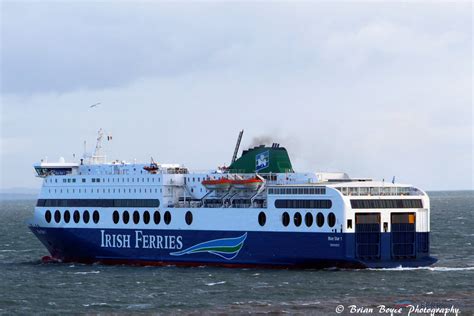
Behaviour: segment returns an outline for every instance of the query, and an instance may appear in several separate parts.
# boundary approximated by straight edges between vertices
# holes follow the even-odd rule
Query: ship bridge
[[[51,163],[43,160],[39,163],[34,165],[34,168],[36,172],[38,177],[42,177],[43,178],[52,175],[70,175],[76,173],[79,166],[79,164],[75,163],[66,163],[63,157],[61,157],[58,162]]]

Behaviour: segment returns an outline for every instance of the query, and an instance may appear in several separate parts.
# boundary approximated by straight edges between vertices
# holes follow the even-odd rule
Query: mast
[[[231,164],[234,163],[237,157],[237,156],[241,141],[244,132],[243,128],[239,133],[239,135],[236,144],[233,156],[231,162]]]
[[[104,152],[102,150],[102,142],[104,133],[102,129],[99,129],[98,134],[96,145],[94,153],[91,158],[91,162],[94,164],[106,163],[106,156]]]

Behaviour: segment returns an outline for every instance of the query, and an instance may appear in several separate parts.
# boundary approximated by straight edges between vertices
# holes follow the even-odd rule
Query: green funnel
[[[230,165],[228,171],[230,173],[290,173],[294,172],[292,166],[287,150],[283,147],[281,147],[277,144],[273,144],[270,148],[263,145],[244,150],[240,158]]]

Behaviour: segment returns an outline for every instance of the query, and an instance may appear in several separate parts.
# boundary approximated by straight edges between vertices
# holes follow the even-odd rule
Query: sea
[[[0,205],[0,314],[62,314],[66,313],[83,314],[247,314],[251,313],[272,314],[337,315],[419,315],[446,315],[456,315],[474,315],[474,191],[450,191],[446,192],[428,192],[431,199],[431,253],[440,260],[432,267],[353,270],[333,269],[313,270],[263,269],[236,269],[209,267],[158,267],[89,265],[65,263],[42,263],[41,257],[48,255],[47,251],[28,229],[24,221],[33,215],[35,198],[13,197],[3,196]]]

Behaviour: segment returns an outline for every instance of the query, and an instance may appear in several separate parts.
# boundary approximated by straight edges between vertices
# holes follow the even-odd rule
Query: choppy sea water
[[[431,192],[431,253],[440,260],[433,267],[408,269],[343,270],[332,269],[322,270],[289,270],[233,269],[205,267],[194,268],[118,266],[42,263],[40,258],[48,253],[26,226],[25,220],[32,215],[35,200],[2,200],[0,206],[0,314],[67,313],[177,313],[181,314],[222,313],[276,313],[336,315],[336,308],[340,305],[344,306],[343,315],[356,315],[379,314],[381,304],[389,308],[401,308],[404,315],[408,313],[410,305],[421,308],[458,308],[462,315],[474,315],[474,254],[473,250],[474,228],[474,191],[460,191],[456,192]],[[362,309],[351,314],[351,305]],[[423,315],[414,311],[412,315]],[[366,313],[372,308],[372,313]]]

